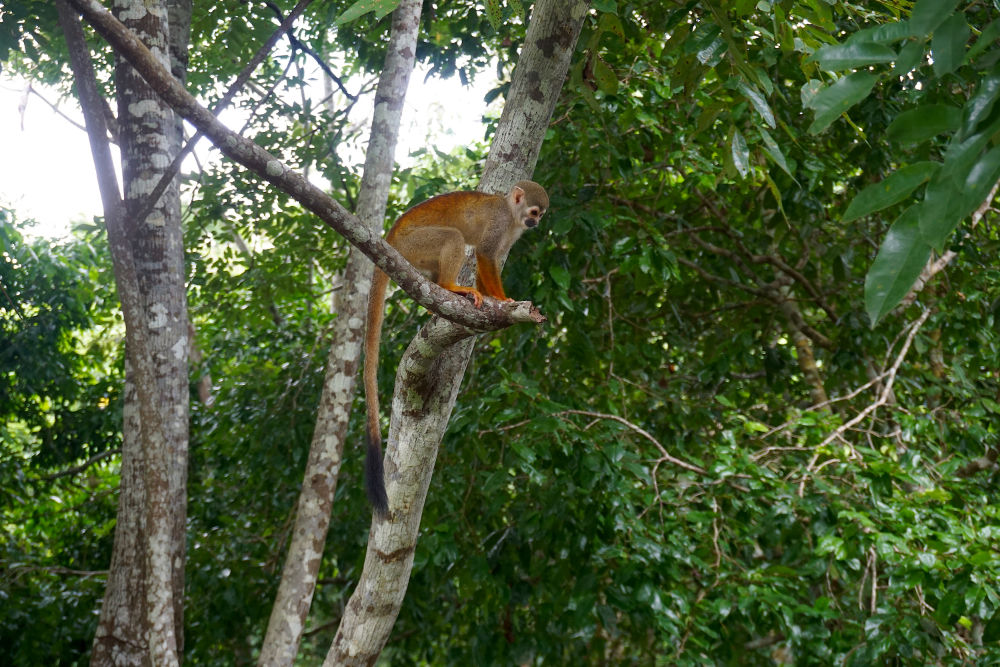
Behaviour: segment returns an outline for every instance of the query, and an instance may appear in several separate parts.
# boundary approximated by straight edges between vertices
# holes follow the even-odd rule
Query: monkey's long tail
[[[379,416],[380,412],[377,381],[381,333],[388,282],[388,276],[382,271],[376,268],[374,274],[369,300],[365,344],[364,382],[367,412],[366,431],[366,484],[368,497],[376,513],[381,516],[386,516],[388,512],[388,501],[385,485]]]

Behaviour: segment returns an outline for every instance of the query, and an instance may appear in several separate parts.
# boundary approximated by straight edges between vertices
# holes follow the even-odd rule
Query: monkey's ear
[[[525,195],[524,189],[519,186],[514,186],[511,190],[510,195],[514,204],[520,204],[523,199]]]

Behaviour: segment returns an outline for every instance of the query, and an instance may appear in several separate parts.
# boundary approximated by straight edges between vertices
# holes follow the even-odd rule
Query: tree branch
[[[115,448],[98,454],[91,457],[82,463],[60,471],[41,476],[39,479],[46,481],[52,481],[59,478],[73,475],[84,470],[99,461],[122,452],[121,448]]]
[[[663,445],[649,433],[637,425],[617,415],[572,409],[556,412],[554,416],[572,414],[615,421],[627,427],[648,440],[660,451],[661,460],[672,464],[700,475],[708,475],[707,471],[700,467],[677,458],[669,454]]]
[[[199,104],[171,74],[157,62],[146,46],[96,0],[67,0],[143,77],[174,110],[207,136],[224,155],[241,164],[294,198],[359,249],[416,301],[438,315],[476,331],[493,331],[521,322],[541,322],[545,319],[537,309],[530,305],[491,301],[478,310],[468,301],[428,281],[376,232],[370,229],[320,189],[259,146],[225,127],[209,110]]]
[[[289,31],[291,25],[313,0],[300,0],[295,7],[249,61],[220,100],[212,108],[212,113],[216,116],[230,104],[236,95],[249,80],[252,74],[273,48],[284,32]],[[136,219],[141,222],[149,215],[164,192],[179,171],[183,161],[205,134],[199,129],[177,154],[136,214]]]

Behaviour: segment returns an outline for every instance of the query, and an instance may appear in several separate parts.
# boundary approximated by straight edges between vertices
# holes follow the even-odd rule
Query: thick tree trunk
[[[397,372],[386,453],[385,470],[390,511],[388,519],[375,519],[370,532],[364,569],[324,665],[373,665],[384,646],[401,607],[412,567],[420,520],[439,444],[447,426],[474,343],[473,331],[434,316],[409,345]],[[541,0],[535,4],[509,96],[488,159],[481,188],[488,191],[504,192],[517,180],[530,176],[565,77],[589,3],[570,0]]]
[[[188,416],[187,356],[188,346],[179,196],[175,183],[142,221],[132,216],[179,148],[179,128],[172,113],[124,61],[117,63],[116,82],[119,98],[119,124],[124,176],[125,204],[123,209],[110,163],[106,134],[88,57],[72,35],[74,30],[68,16],[63,18],[99,176],[117,282],[126,324],[127,369],[119,514],[110,571],[92,655],[92,664],[179,664],[182,648]],[[163,4],[117,1],[115,9],[165,65],[169,63],[167,13]],[[177,1],[172,8],[179,17],[190,17],[189,3]],[[179,43],[173,45],[175,55],[187,49]]]
[[[259,660],[260,665],[293,665],[315,589],[342,457],[365,330],[365,313],[372,275],[372,263],[353,247],[342,279],[346,287],[337,301],[337,316],[310,453],[298,502],[295,524],[278,591]],[[384,66],[376,92],[373,119],[357,211],[358,217],[373,230],[380,230],[386,207],[403,104],[414,62],[422,0],[403,0],[393,14],[392,32]]]

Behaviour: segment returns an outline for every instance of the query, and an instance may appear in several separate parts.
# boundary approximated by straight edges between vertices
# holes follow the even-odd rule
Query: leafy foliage
[[[997,177],[995,66],[1000,25],[993,6],[919,1],[908,11],[839,2],[627,3],[595,0],[534,176],[551,191],[551,213],[514,248],[503,277],[508,294],[538,303],[550,322],[481,338],[439,457],[408,594],[385,657],[391,664],[984,664],[1000,659],[999,519],[995,501],[1000,403],[1000,269],[995,213],[961,224],[989,196]],[[210,377],[212,403],[193,403],[186,651],[197,664],[253,662],[270,609],[306,455],[326,350],[345,247],[294,204],[221,163],[189,180],[189,303],[203,360],[192,372],[193,384]],[[85,237],[60,248],[28,244],[7,224],[2,282],[23,315],[5,306],[5,333],[22,351],[6,377],[9,408],[2,452],[5,525],[18,527],[4,553],[2,639],[17,665],[80,660],[88,646],[101,577],[77,575],[107,567],[116,471],[111,457],[52,481],[42,477],[107,450],[115,440],[119,352],[80,343],[115,342],[106,262]],[[327,108],[308,102],[299,52],[269,62],[258,83],[274,95],[240,98],[249,136],[298,166],[323,175],[346,204],[357,194],[359,129],[347,119],[348,97]],[[302,663],[319,663],[359,572],[369,515],[361,485],[360,415],[349,440]],[[482,3],[446,3],[425,17],[419,52],[439,74],[471,76],[494,58],[503,74],[516,55],[518,21],[491,28]],[[260,7],[219,4],[195,17],[192,85],[210,96],[272,27]],[[350,2],[315,8],[301,29],[317,52],[339,52],[352,74],[377,71],[385,26],[368,13],[344,29],[327,29]],[[483,149],[475,145],[447,155],[429,146],[417,165],[398,172],[390,216],[435,193],[474,184]],[[388,306],[380,386],[386,387],[420,314],[399,295]],[[925,265],[946,247],[956,254],[951,266],[902,307],[897,305]],[[46,646],[28,643],[44,626],[61,632]],[[38,69],[55,73],[57,55],[38,56]],[[511,19],[518,2],[500,8]]]
[[[119,442],[122,374],[115,339],[120,338],[121,324],[114,311],[113,283],[106,254],[95,246],[92,232],[60,245],[24,238],[11,211],[0,210],[0,283],[3,302],[0,306],[0,475],[0,510],[5,538],[0,545],[0,642],[9,665],[56,664],[87,652],[97,623],[93,613],[103,594],[103,574],[110,556],[116,506],[117,470],[108,455],[114,454]],[[96,464],[67,472],[60,469],[69,462],[92,457]]]

